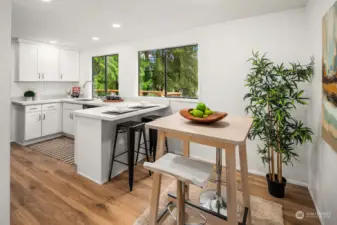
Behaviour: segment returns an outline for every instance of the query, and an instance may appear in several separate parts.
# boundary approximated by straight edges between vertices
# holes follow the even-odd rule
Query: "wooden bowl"
[[[180,111],[180,115],[187,119],[192,121],[198,123],[210,124],[218,121],[223,119],[224,118],[229,114],[225,112],[215,112],[211,115],[205,118],[202,118],[196,117],[190,114],[189,111],[193,109],[183,109],[181,110]]]

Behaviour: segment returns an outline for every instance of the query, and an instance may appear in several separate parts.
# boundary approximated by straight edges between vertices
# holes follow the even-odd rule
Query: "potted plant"
[[[32,91],[26,91],[24,94],[25,100],[28,101],[32,101],[35,96],[35,93]]]
[[[261,56],[259,52],[253,53],[253,57],[247,61],[253,65],[246,79],[246,85],[250,91],[244,96],[244,100],[248,100],[249,104],[246,108],[246,113],[250,112],[253,117],[253,123],[252,128],[249,134],[249,139],[253,139],[258,138],[263,141],[263,145],[258,145],[258,153],[262,155],[262,159],[263,163],[268,164],[269,172],[266,176],[268,184],[268,189],[270,194],[275,197],[284,198],[285,192],[286,180],[282,175],[282,165],[292,164],[292,159],[297,159],[298,155],[295,151],[296,145],[311,141],[312,130],[304,125],[303,122],[293,117],[292,111],[296,109],[296,104],[306,105],[308,98],[303,97],[304,91],[299,87],[299,83],[310,82],[313,75],[314,67],[314,60],[312,59],[309,65],[302,65],[298,63],[290,63],[289,69],[283,64],[277,65],[268,59],[265,54]]]

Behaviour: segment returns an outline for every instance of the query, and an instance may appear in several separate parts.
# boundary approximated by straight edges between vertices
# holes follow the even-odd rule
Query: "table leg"
[[[183,156],[188,157],[190,157],[190,144],[188,140],[184,140],[183,143]],[[189,184],[186,184],[185,187],[185,199],[188,200],[189,200]]]
[[[153,176],[153,183],[151,200],[150,211],[149,225],[157,225],[157,219],[159,200],[160,196],[161,180],[161,174],[156,172],[155,172]],[[165,133],[162,131],[158,131],[158,136],[157,150],[156,159],[159,159],[164,153]]]
[[[227,175],[227,210],[228,224],[231,225],[236,225],[238,224],[237,219],[237,199],[236,194],[237,196],[236,179],[236,167],[235,146],[233,145],[229,145],[226,149],[226,155]]]
[[[216,193],[217,197],[221,197],[221,182],[222,166],[222,149],[218,148],[216,150],[216,180],[217,184]]]
[[[212,211],[222,215],[227,215],[227,208],[226,199],[222,196],[221,189],[222,183],[221,185],[222,165],[222,151],[224,151],[220,148],[217,148],[216,151],[216,190],[207,190],[201,193],[200,198],[200,205],[205,208]]]
[[[131,192],[133,188],[134,172],[134,154],[135,136],[135,131],[133,128],[129,128],[127,132],[129,133],[127,133],[128,157],[128,163],[129,181],[129,186],[130,192]]]
[[[240,163],[241,173],[242,192],[243,194],[243,206],[249,208],[247,220],[246,224],[249,225],[253,224],[252,223],[252,220],[250,202],[250,193],[248,181],[248,171],[247,154],[246,145],[245,143],[239,146]]]
[[[185,186],[184,182],[177,180],[177,215],[177,225],[185,225],[185,194],[184,192]]]

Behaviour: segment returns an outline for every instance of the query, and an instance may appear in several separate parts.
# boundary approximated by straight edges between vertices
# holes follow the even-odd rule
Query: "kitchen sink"
[[[92,99],[78,99],[74,101],[85,101],[83,102],[91,101],[95,101]]]

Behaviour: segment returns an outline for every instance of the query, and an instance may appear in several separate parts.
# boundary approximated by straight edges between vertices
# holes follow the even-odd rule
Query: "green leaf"
[[[252,128],[248,136],[251,140],[258,139],[262,141],[263,145],[259,146],[257,150],[261,157],[263,163],[269,163],[271,159],[268,156],[268,148],[274,148],[275,151],[282,153],[282,160],[285,165],[292,164],[292,160],[298,160],[298,155],[296,152],[296,145],[311,142],[313,133],[311,129],[305,126],[302,121],[298,121],[293,116],[293,110],[297,108],[295,103],[303,104],[307,104],[308,98],[304,97],[304,90],[299,90],[300,83],[310,81],[314,71],[312,62],[307,65],[302,65],[298,62],[292,63],[288,66],[282,63],[278,65],[269,60],[266,54],[261,55],[257,52],[253,52],[253,57],[248,61],[252,64],[252,68],[247,76],[245,85],[249,90],[243,99],[248,99],[247,103],[248,105],[245,110],[250,112],[254,120]]]

